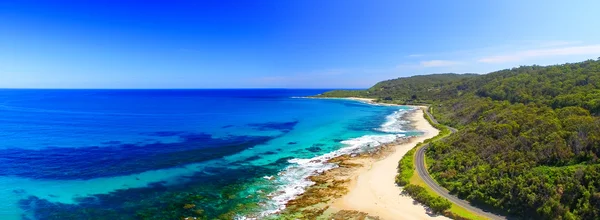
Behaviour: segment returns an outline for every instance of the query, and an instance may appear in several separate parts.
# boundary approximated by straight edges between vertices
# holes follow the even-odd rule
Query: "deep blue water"
[[[321,93],[327,90],[265,90],[0,90],[0,210],[1,219],[136,219],[149,217],[170,219],[174,216],[204,216],[209,218],[268,214],[280,209],[282,204],[300,192],[289,190],[305,187],[309,180],[297,181],[324,169],[330,168],[328,164],[309,164],[305,159],[364,150],[394,139],[399,135],[413,135],[398,118],[407,107],[374,106],[354,101],[297,98]]]

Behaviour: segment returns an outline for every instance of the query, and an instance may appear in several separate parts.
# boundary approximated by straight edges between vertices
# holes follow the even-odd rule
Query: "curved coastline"
[[[274,176],[264,178],[278,183],[278,189],[268,195],[269,201],[263,204],[266,209],[255,215],[245,216],[246,219],[263,218],[270,218],[286,212],[289,204],[299,200],[298,198],[305,197],[310,188],[320,184],[314,179],[332,170],[336,170],[340,167],[339,158],[363,156],[378,153],[381,149],[399,141],[403,141],[407,138],[404,132],[403,127],[408,121],[402,120],[407,112],[411,112],[415,109],[400,109],[386,116],[386,122],[373,129],[381,132],[381,134],[371,134],[357,137],[341,141],[346,146],[331,152],[311,158],[295,158],[288,160],[291,165]],[[367,104],[378,105],[374,103],[363,100],[357,100],[353,99],[352,101],[359,101]],[[294,98],[313,98],[311,97],[291,97]]]
[[[429,213],[426,208],[421,205],[416,205],[413,199],[407,196],[401,196],[402,189],[395,184],[394,179],[397,173],[397,165],[399,160],[411,149],[418,143],[436,135],[440,132],[430,125],[423,117],[423,111],[415,111],[411,114],[410,119],[417,130],[425,132],[424,134],[413,139],[409,142],[394,146],[394,152],[390,155],[381,160],[375,162],[369,167],[363,168],[353,180],[355,182],[346,195],[332,203],[332,208],[340,210],[354,210],[364,212],[378,217],[382,219],[448,219],[443,216],[434,216]]]
[[[335,168],[323,172],[310,178],[315,184],[306,188],[305,192],[286,203],[286,208],[280,213],[285,217],[297,218],[298,217],[346,219],[359,218],[384,219],[447,219],[446,217],[433,215],[423,206],[417,203],[410,197],[401,195],[402,189],[395,184],[394,179],[397,173],[397,165],[399,160],[418,143],[435,136],[440,132],[429,124],[425,119],[422,111],[411,111],[404,115],[404,119],[409,121],[416,131],[421,131],[424,135],[408,138],[399,138],[395,141],[381,146],[376,152],[364,153],[354,157],[343,155],[329,159],[329,162],[337,164]],[[376,105],[383,105],[374,101],[374,99],[358,98],[333,98],[358,101]],[[412,106],[419,110],[422,106]]]

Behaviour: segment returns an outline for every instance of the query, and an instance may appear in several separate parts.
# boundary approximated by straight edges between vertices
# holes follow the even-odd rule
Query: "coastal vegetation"
[[[441,132],[434,137],[427,139],[423,142],[419,143],[412,149],[407,152],[403,158],[399,161],[398,168],[398,173],[396,177],[396,183],[400,186],[404,186],[410,183],[410,179],[413,177],[415,168],[414,163],[414,159],[413,155],[415,155],[415,151],[426,144],[439,140],[446,137],[451,134],[451,131],[445,126],[439,124],[433,123],[431,118],[428,117],[428,115],[424,114],[428,122],[433,126]]]
[[[403,193],[405,193],[412,197],[417,201],[421,203],[430,208],[433,213],[440,214],[444,214],[444,212],[452,207],[452,203],[446,199],[435,195],[430,193],[423,187],[419,185],[411,184],[410,181],[414,174],[414,154],[416,150],[419,147],[423,145],[423,143],[419,143],[419,145],[407,152],[405,156],[400,161],[398,167],[398,173],[396,177],[396,184],[404,187]]]
[[[414,157],[410,156],[405,156],[399,161],[398,168],[398,173],[395,180],[396,184],[400,186],[405,186],[410,183],[410,179],[414,174]],[[416,147],[410,150],[405,154],[407,155],[414,155],[416,151],[416,149],[423,143],[419,143]]]
[[[444,74],[420,75],[383,81],[366,90],[338,90],[328,91],[318,96],[321,97],[364,97],[377,99],[378,102],[382,102],[398,104],[428,103],[441,98],[440,95],[441,89],[445,86],[457,80],[471,78],[478,75],[472,74],[461,74],[447,73]]]
[[[423,114],[429,123],[440,131],[437,135],[422,142],[417,144],[413,149],[409,150],[399,162],[397,169],[399,170],[395,181],[397,185],[404,187],[404,192],[419,202],[430,208],[433,213],[440,214],[457,219],[470,219],[477,215],[470,213],[461,207],[454,205],[448,200],[439,196],[425,185],[422,179],[415,172],[415,154],[417,150],[425,145],[446,137],[451,134],[451,131],[445,126],[433,123],[431,118],[427,114]]]
[[[338,97],[361,97],[366,95],[366,94],[365,90],[332,90],[334,91],[329,91],[319,95],[321,97],[329,97],[333,98]]]
[[[431,209],[433,213],[439,214],[450,208],[453,205],[448,200],[439,196],[433,196],[426,191],[423,187],[416,185],[409,184],[404,187],[404,192],[411,196],[417,201],[425,205]]]
[[[431,142],[427,152],[429,172],[437,182],[459,197],[479,206],[513,216],[540,219],[600,219],[600,213],[600,134],[600,59],[552,66],[526,66],[498,71],[482,75],[462,75],[448,74],[442,79],[437,75],[402,78],[382,82],[363,92],[360,97],[375,98],[382,102],[407,104],[418,102],[427,103],[434,107],[434,115],[443,124],[458,128],[458,132],[442,140]],[[322,94],[326,96],[339,93],[333,92]]]

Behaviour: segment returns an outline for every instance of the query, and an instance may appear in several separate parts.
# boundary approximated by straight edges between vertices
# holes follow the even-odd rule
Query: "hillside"
[[[517,216],[539,219],[600,219],[600,131],[600,61],[589,60],[584,62],[550,66],[526,66],[494,72],[483,75],[449,75],[440,81],[433,81],[440,75],[424,76],[397,79],[382,82],[360,94],[366,97],[378,98],[382,101],[401,103],[416,100],[432,104],[434,114],[442,123],[459,128],[459,132],[442,141],[433,143],[427,153],[430,162],[429,171],[439,183],[458,196],[481,206],[501,210]]]
[[[357,96],[381,99],[383,101],[396,103],[429,102],[445,97],[441,90],[441,89],[448,85],[454,81],[471,78],[477,76],[476,74],[461,74],[447,73],[443,74],[421,75],[382,81],[367,90],[336,90],[325,93],[319,96],[326,97],[340,97]]]

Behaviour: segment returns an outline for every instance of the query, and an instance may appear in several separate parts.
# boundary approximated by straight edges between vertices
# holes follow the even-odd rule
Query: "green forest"
[[[456,133],[441,141],[432,143],[427,152],[429,171],[440,184],[458,196],[482,207],[510,215],[532,219],[600,219],[600,104],[600,59],[552,66],[526,66],[498,71],[482,75],[470,74],[439,74],[401,78],[380,82],[368,90],[338,91],[327,92],[321,95],[328,97],[356,96],[374,98],[381,102],[404,104],[429,103],[435,116],[441,123],[460,129]]]

